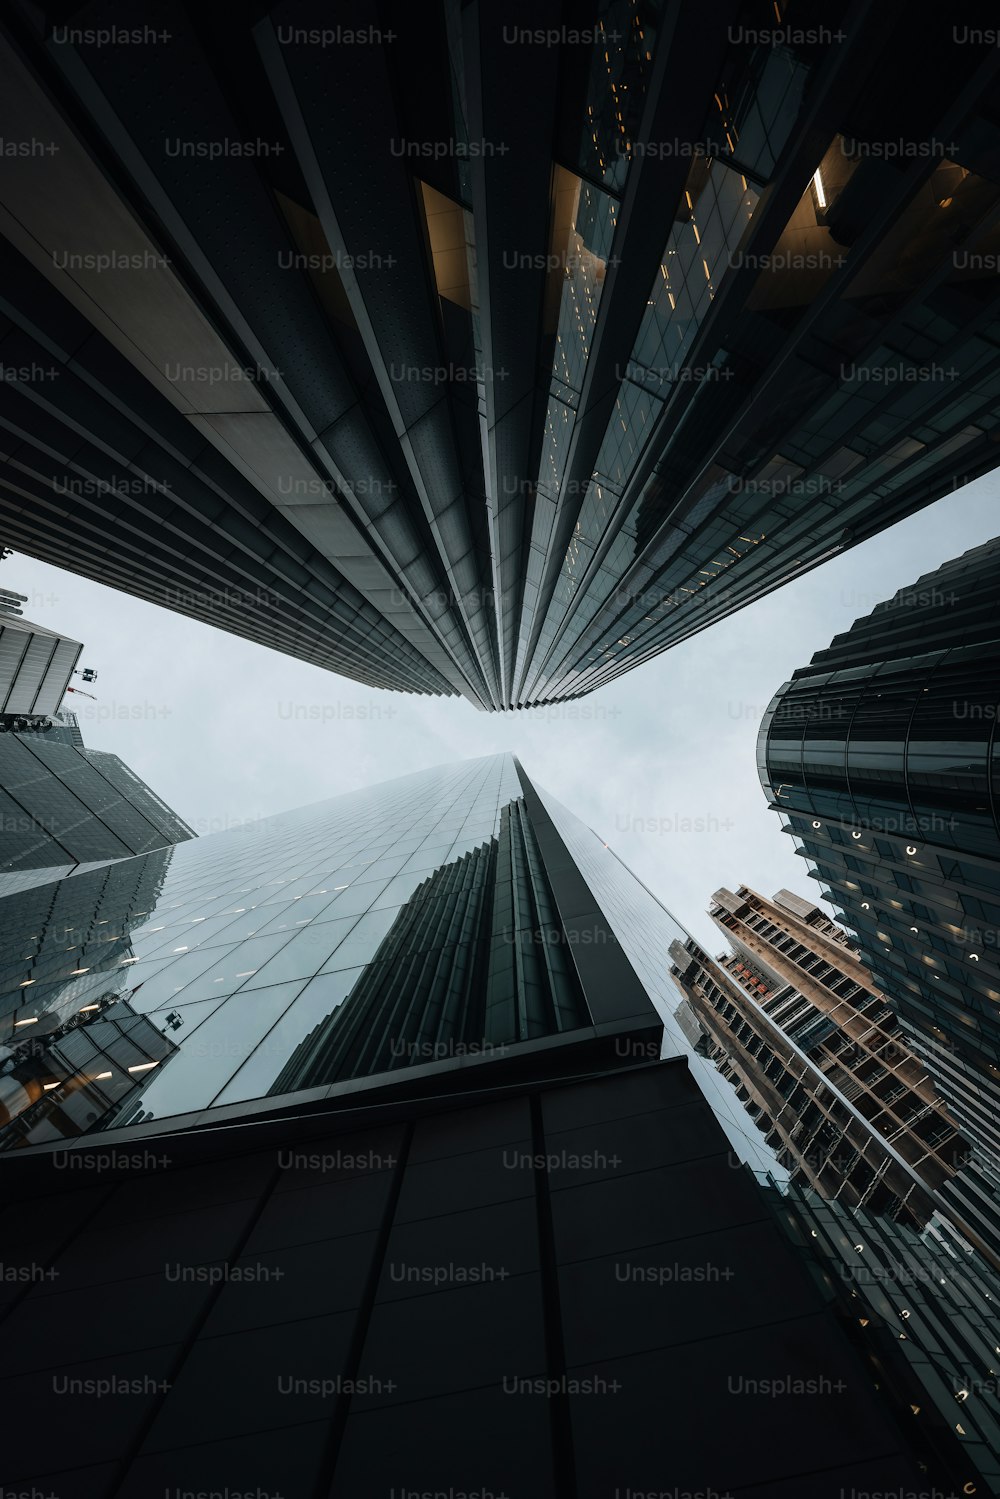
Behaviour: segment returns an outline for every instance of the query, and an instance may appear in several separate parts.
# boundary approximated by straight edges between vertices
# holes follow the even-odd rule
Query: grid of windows
[[[42,1142],[79,1123],[83,1098],[90,1128],[176,1115],[267,1093],[299,1043],[344,1002],[392,932],[408,902],[427,880],[499,835],[503,809],[521,794],[511,758],[500,756],[414,776],[128,860],[4,899],[3,1033],[12,1051],[5,1076],[36,1096],[15,1121],[13,1139]],[[102,1028],[116,1023],[123,1004],[169,1039],[172,1048],[145,1071],[124,1077],[110,1061],[96,1072],[60,1074],[58,1058],[34,1055],[18,1068],[21,1043],[57,1030],[83,1028],[100,1050]],[[442,968],[454,968],[468,939],[457,933],[438,947]],[[137,908],[133,892],[142,890],[147,902]]]
[[[794,675],[767,708],[758,743],[758,760],[764,789],[817,880],[856,939],[877,984],[886,994],[994,1184],[984,1196],[995,1218],[1000,1197],[1000,1141],[993,1118],[1000,1086],[1000,964],[998,960],[1000,829],[996,804],[997,704],[1000,700],[995,622],[1000,543],[994,541],[954,559],[880,604]]]
[[[425,25],[412,7],[386,42],[353,52],[264,47],[250,17],[230,18],[225,39],[210,9],[187,8],[169,50],[133,70],[102,50],[50,52],[30,28],[21,54],[9,49],[11,135],[30,128],[58,149],[4,182],[4,210],[40,248],[33,262],[0,236],[0,254],[20,368],[60,375],[0,381],[0,421],[25,447],[0,486],[0,524],[16,547],[377,687],[463,696],[486,710],[578,697],[996,465],[999,191],[989,154],[987,37],[958,46],[944,12],[904,39],[858,15],[832,45],[795,26],[775,32],[771,5],[754,0],[736,26],[711,8],[668,17],[661,0],[600,0],[591,25],[556,37],[444,0]],[[129,253],[148,263],[137,300],[114,269],[67,297],[60,252],[87,245],[93,219],[130,225]],[[185,97],[192,139],[232,136],[234,109],[246,133],[274,136],[274,153],[213,160],[164,153],[165,99]],[[905,172],[879,155],[900,131],[900,99],[864,79],[904,75],[921,107]],[[259,72],[220,62],[241,52],[258,58]],[[229,229],[218,232],[219,194],[229,202]],[[96,100],[119,122],[110,142]]]

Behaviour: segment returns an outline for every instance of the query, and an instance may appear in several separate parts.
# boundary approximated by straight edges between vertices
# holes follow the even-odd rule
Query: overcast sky
[[[1000,533],[1000,480],[993,475],[964,488],[618,679],[615,683],[573,703],[517,714],[483,714],[464,700],[409,696],[374,690],[24,556],[15,554],[0,567],[0,585],[29,596],[25,617],[85,642],[82,664],[98,669],[97,702],[70,696],[88,747],[116,752],[202,835],[450,760],[510,750],[519,756],[528,774],[592,826],[687,927],[714,952],[720,942],[704,910],[715,889],[744,882],[770,895],[782,885],[815,900],[818,890],[766,802],[756,774],[755,745],[760,718],[772,695],[794,670],[878,603],[942,562]]]

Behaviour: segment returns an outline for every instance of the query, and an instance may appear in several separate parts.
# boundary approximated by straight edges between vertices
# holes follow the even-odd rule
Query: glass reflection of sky
[[[788,1174],[712,1063],[698,1055],[674,1017],[679,997],[670,977],[669,945],[674,939],[685,941],[689,935],[645,886],[626,867],[607,844],[543,790],[536,788],[556,827],[643,984],[664,1025],[663,1057],[684,1056],[697,1082],[730,1140],[733,1166],[744,1162],[783,1181]]]
[[[441,767],[0,898],[0,1112],[0,1149],[264,1099],[301,1044],[346,1001],[415,892],[435,872],[500,835],[501,811],[523,794],[513,759],[500,755]],[[668,977],[670,941],[688,935],[593,833],[548,795],[536,788],[665,1024],[665,1055],[685,1055],[739,1155],[762,1169],[774,1169],[774,1160],[711,1065],[697,1057],[672,1018],[677,1001]]]
[[[14,1139],[32,1142],[80,1132],[65,1104],[81,1088],[79,1076],[60,1076],[56,1040],[68,1029],[90,1028],[119,1005],[144,1018],[172,1044],[168,1055],[132,1075],[127,1096],[103,1107],[87,1128],[121,1125],[263,1096],[301,1039],[344,999],[418,885],[435,869],[497,835],[502,807],[521,794],[512,759],[498,756],[432,770],[9,896],[0,906],[6,938],[0,946],[0,1103],[9,1094],[8,1114],[23,1112],[25,1081],[31,1083],[31,1130],[13,1129]],[[106,1056],[99,1069],[116,1073]]]

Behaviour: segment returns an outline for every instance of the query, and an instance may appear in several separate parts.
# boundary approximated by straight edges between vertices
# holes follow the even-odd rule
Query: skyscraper
[[[0,733],[27,729],[58,711],[83,648],[80,643],[0,608]]]
[[[106,26],[69,26],[60,6],[13,1],[3,42],[2,313],[0,542],[380,688],[464,696],[487,710],[556,702],[587,692],[996,465],[997,55],[990,36],[937,11],[915,28],[897,0],[822,22],[757,0],[741,9],[616,0],[582,9],[569,27],[557,5],[387,4],[337,23],[308,0],[229,13],[172,3],[130,11],[127,45],[104,45]]]
[[[729,1080],[795,1180],[842,1204],[922,1229],[940,1213],[996,1267],[1000,1267],[1000,1210],[994,1177],[975,1162],[969,1142],[962,1137],[921,1061],[904,1039],[892,1004],[878,989],[842,930],[816,907],[783,889],[771,900],[742,885],[734,892],[723,888],[714,894],[709,912],[731,949],[714,961],[691,939],[671,944],[672,975],[699,1030],[698,1046]]]
[[[800,670],[775,694],[762,723],[757,753],[765,792],[827,897],[858,941],[864,962],[897,1009],[904,1032],[921,1056],[963,1131],[997,1168],[1000,1157],[1000,968],[996,939],[1000,924],[1000,835],[996,804],[995,739],[1000,686],[1000,629],[995,608],[1000,576],[1000,540],[960,555],[879,605]]]
[[[6,1038],[0,1077],[4,1334],[20,1360],[4,1382],[7,1479],[128,1499],[160,1488],[258,1490],[294,1499],[385,1494],[397,1488],[605,1498],[619,1485],[662,1488],[667,1439],[671,1482],[686,1490],[839,1498],[846,1480],[915,1488],[924,1472],[944,1484],[981,1480],[992,1450],[906,1416],[899,1380],[873,1399],[870,1344],[846,1332],[780,1227],[750,1167],[766,1178],[777,1163],[723,1081],[674,1023],[664,955],[685,932],[600,840],[504,755],[428,771],[229,831],[117,861],[0,900]]]
[[[35,883],[49,883],[84,866],[142,853],[194,837],[194,831],[114,753],[86,749],[75,713],[62,714],[45,733],[8,733],[0,736],[0,894]]]
[[[39,916],[38,897],[13,896],[27,905],[5,907],[14,947],[25,952],[12,968],[15,1025],[30,1021],[43,1001],[79,970],[147,1013],[181,1009],[185,1027],[209,1025],[201,1040],[237,1033],[239,1051],[212,1056],[185,1046],[169,1077],[145,1079],[138,1112],[159,1119],[231,1104],[217,1119],[271,1110],[305,1087],[326,1094],[353,1079],[460,1058],[498,1062],[516,1045],[545,1051],[559,1038],[623,1031],[655,1046],[621,1055],[655,1057],[671,989],[638,933],[683,936],[683,929],[628,875],[594,835],[542,798],[508,755],[440,768],[234,829],[232,837],[191,840],[156,862],[176,894],[150,896],[142,919],[97,920],[100,930],[67,946],[60,907],[54,928]],[[86,906],[84,890],[103,891],[103,872],[84,870],[45,888],[74,891],[74,906]],[[743,1122],[709,1065],[693,1061],[739,1139]],[[608,884],[588,895],[587,876]],[[140,864],[119,856],[121,875]],[[762,1148],[754,1164],[766,1167],[771,1154]],[[181,1072],[192,1079],[175,1101]],[[603,869],[586,869],[599,850]],[[675,1045],[686,1054],[692,1050],[679,1034]]]

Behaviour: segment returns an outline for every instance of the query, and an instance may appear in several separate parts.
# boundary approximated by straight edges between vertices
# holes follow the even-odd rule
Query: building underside
[[[764,5],[668,6],[644,0],[590,6],[359,3],[330,13],[319,3],[259,4],[237,12],[174,4],[10,5],[0,42],[6,86],[0,112],[4,154],[0,217],[0,543],[379,688],[464,696],[484,710],[536,705],[582,695],[995,466],[1000,183],[1000,54],[973,34],[961,45],[944,13],[913,28],[896,2],[824,18],[817,7]]]

